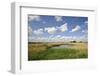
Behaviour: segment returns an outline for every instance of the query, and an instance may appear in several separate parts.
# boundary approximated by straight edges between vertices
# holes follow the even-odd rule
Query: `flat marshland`
[[[75,59],[84,58],[88,58],[88,48],[86,47],[88,47],[87,43],[83,42],[79,42],[81,43],[77,42],[73,43],[69,42],[70,43],[64,42],[65,43],[57,42],[29,42],[28,45],[28,59],[29,61],[34,60],[48,60],[63,59]]]

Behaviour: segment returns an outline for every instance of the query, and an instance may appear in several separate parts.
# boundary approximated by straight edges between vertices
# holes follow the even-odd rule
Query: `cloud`
[[[75,32],[80,30],[82,28],[78,25],[76,26],[74,26],[76,27],[72,29],[71,32]]]
[[[49,33],[50,34],[54,34],[58,32],[56,31],[64,32],[68,30],[67,25],[67,23],[64,24],[59,27],[58,26],[52,27],[45,27],[44,30],[45,31]]]
[[[67,23],[64,24],[59,27],[58,27],[61,32],[64,32],[68,30]]]
[[[50,27],[40,28],[36,30],[32,30],[32,29],[29,25],[28,30],[29,36],[33,34],[38,35],[40,35],[44,33],[44,31],[50,34],[56,34],[58,31],[63,32],[67,31],[68,30],[67,25],[67,23],[64,24],[59,27],[55,26],[56,27]]]
[[[87,21],[83,22],[86,24],[89,22]]]
[[[31,36],[33,31],[31,27],[29,25],[28,27],[28,35]]]
[[[36,21],[40,21],[40,19],[41,21],[40,16],[36,15],[32,15],[28,17],[29,21],[33,21],[31,20]]]
[[[46,36],[45,38],[44,36],[38,37],[40,36],[36,37],[35,36],[33,37],[29,37],[29,41],[31,42],[35,41],[33,42],[69,42],[74,40],[79,41],[87,41],[87,35],[77,36],[67,36],[55,35],[57,36],[53,35],[49,35],[51,36]]]
[[[32,36],[34,37],[29,37],[28,40],[30,42],[44,42],[48,39],[45,37],[41,37],[37,36],[39,37]]]
[[[77,39],[77,37],[75,36],[64,36],[59,35],[52,37],[51,40],[48,41],[55,42],[69,42],[69,41]]]
[[[43,29],[48,32],[50,34],[55,34],[57,30],[55,27],[47,27]]]
[[[89,30],[82,30],[82,33],[86,33],[87,35],[88,31]]]
[[[36,30],[35,30],[32,32],[36,35],[42,35],[43,33],[43,29],[41,28]]]
[[[28,42],[33,42],[35,39],[33,36],[28,36]]]
[[[56,22],[63,21],[62,17],[60,16],[55,16],[55,20],[58,21]]]

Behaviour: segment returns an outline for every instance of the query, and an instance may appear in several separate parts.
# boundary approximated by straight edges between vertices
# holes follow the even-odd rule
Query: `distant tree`
[[[73,43],[76,43],[78,41],[73,41]]]
[[[82,43],[82,41],[79,41],[79,43]]]
[[[78,42],[74,40],[72,41],[71,42],[71,43],[75,43]]]

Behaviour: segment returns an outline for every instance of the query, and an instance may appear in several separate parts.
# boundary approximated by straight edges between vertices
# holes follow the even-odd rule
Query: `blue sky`
[[[36,40],[36,42],[40,41],[53,42],[57,41],[57,42],[61,41],[59,42],[67,41],[65,42],[73,40],[82,41],[87,41],[88,29],[88,17],[83,17],[67,16],[55,16],[39,15],[28,15],[28,37],[29,41],[35,42]]]

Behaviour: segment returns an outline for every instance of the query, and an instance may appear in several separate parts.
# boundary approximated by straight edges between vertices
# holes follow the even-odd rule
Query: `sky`
[[[58,16],[42,15],[28,15],[28,41],[31,42],[66,42],[75,40],[78,41],[87,41],[88,37],[88,17],[84,17],[68,16]]]

